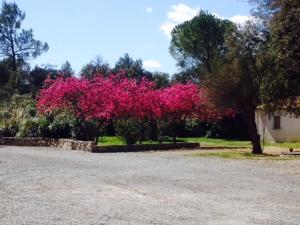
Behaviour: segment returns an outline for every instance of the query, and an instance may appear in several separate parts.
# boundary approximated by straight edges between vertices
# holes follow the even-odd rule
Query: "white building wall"
[[[257,128],[262,140],[264,139],[267,142],[300,142],[300,117],[296,117],[291,114],[281,113],[275,114],[280,116],[280,129],[274,129],[274,114],[269,114],[265,113],[263,110],[259,109],[256,112],[256,120]]]

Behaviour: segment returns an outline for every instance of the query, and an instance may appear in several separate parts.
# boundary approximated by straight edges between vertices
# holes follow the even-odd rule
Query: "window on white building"
[[[281,120],[280,116],[274,116],[274,120],[273,129],[281,129]]]

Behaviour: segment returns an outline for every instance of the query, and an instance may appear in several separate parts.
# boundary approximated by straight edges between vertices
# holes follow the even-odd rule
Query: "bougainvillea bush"
[[[128,121],[135,126],[131,129],[133,134],[139,133],[142,136],[150,122],[156,121],[158,129],[163,122],[173,128],[173,141],[176,141],[176,124],[191,118],[199,118],[200,120],[217,119],[231,113],[230,111],[219,113],[210,105],[207,96],[206,91],[191,83],[185,84],[174,84],[168,87],[161,89],[155,89],[155,84],[145,79],[137,80],[127,78],[117,74],[106,77],[100,75],[91,80],[75,78],[59,78],[55,80],[46,79],[44,89],[42,89],[38,98],[37,108],[39,112],[45,115],[54,114],[63,111],[67,111],[75,116],[79,124],[94,124],[96,131],[107,124],[114,123],[119,124],[120,132],[116,132],[125,139],[128,144],[134,144],[138,139],[141,141],[142,137],[133,138],[130,133],[130,129],[125,129],[124,124]],[[98,134],[94,134],[92,137],[97,139]]]

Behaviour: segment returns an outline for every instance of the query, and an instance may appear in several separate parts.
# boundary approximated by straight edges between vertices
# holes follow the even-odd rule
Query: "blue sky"
[[[245,0],[184,0],[180,1],[170,0],[97,0],[17,0],[15,1],[22,10],[26,12],[26,17],[23,24],[23,28],[32,28],[36,39],[48,42],[50,48],[48,52],[31,61],[31,65],[39,65],[49,63],[60,67],[62,63],[68,60],[76,72],[79,72],[83,65],[87,63],[99,55],[113,66],[119,57],[127,53],[134,58],[141,58],[144,62],[144,66],[151,71],[160,71],[172,74],[178,70],[175,60],[173,59],[168,50],[170,42],[169,32],[174,25],[182,22],[193,17],[200,9],[213,13],[222,18],[228,18],[242,24],[250,13],[250,7]]]

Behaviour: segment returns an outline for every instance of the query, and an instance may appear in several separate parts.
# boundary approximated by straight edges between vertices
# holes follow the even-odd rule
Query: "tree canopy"
[[[175,79],[183,80],[190,78],[201,77],[200,82],[196,79],[200,84],[205,86],[209,89],[213,102],[221,107],[230,106],[242,113],[248,125],[249,134],[253,145],[253,153],[262,153],[255,123],[255,110],[258,105],[263,104],[270,110],[276,110],[283,106],[289,111],[299,113],[300,79],[300,29],[300,5],[297,1],[275,0],[250,0],[255,6],[253,15],[256,19],[239,28],[231,22],[217,18],[207,13],[203,12],[191,20],[179,25],[172,31],[171,52],[183,70]]]
[[[256,3],[256,15],[264,22],[266,33],[267,42],[265,47],[264,60],[263,64],[269,68],[268,74],[266,73],[268,80],[264,86],[264,95],[262,99],[265,104],[273,106],[274,109],[282,107],[283,104],[287,110],[299,114],[300,112],[299,107],[300,85],[300,9],[300,5],[298,1],[288,0],[256,0],[251,2]]]
[[[137,78],[139,79],[143,77],[151,78],[152,76],[152,74],[144,69],[143,67],[143,63],[141,59],[136,59],[135,61],[132,57],[131,58],[127,52],[123,57],[120,57],[118,61],[117,61],[113,70],[114,73],[122,73],[129,78]]]
[[[172,36],[170,51],[171,55],[177,60],[179,66],[188,69],[197,69],[201,73],[210,72],[212,69],[212,65],[213,61],[217,58],[223,57],[226,53],[225,42],[225,34],[227,30],[233,27],[233,23],[228,20],[224,20],[220,19],[213,15],[203,11],[199,11],[201,12],[191,20],[178,25],[174,28],[171,34]]]
[[[107,64],[106,60],[105,62],[101,56],[97,56],[96,58],[87,64],[83,66],[83,67],[80,72],[80,76],[89,79],[93,79],[95,76],[100,75],[107,76],[111,73],[111,69],[108,62]]]
[[[186,78],[193,79],[204,87],[208,89],[212,102],[221,110],[227,107],[231,107],[243,115],[244,119],[248,126],[249,135],[253,144],[253,153],[261,153],[260,138],[257,132],[255,121],[255,112],[256,108],[260,103],[260,87],[262,74],[257,63],[257,57],[260,51],[263,41],[255,25],[249,22],[245,27],[238,27],[230,21],[220,19],[211,14],[204,12],[200,12],[200,14],[189,21],[177,26],[172,32],[171,51],[184,71],[177,75],[175,79],[186,82]],[[185,61],[192,62],[192,67],[186,65]]]
[[[34,40],[33,29],[26,30],[21,28],[22,23],[25,18],[25,13],[19,9],[16,3],[7,3],[5,0],[2,5],[0,16],[0,49],[2,56],[6,57],[10,57],[12,60],[12,67],[15,72],[17,69],[17,63],[26,61],[27,59],[34,58],[38,56],[49,49],[48,44],[35,39]]]
[[[263,40],[260,37],[254,24],[249,23],[242,29],[238,29],[227,36],[225,43],[228,51],[224,59],[219,60],[214,64],[212,72],[206,75],[203,84],[205,86],[209,89],[211,96],[211,100],[217,105],[219,109],[230,106],[243,115],[246,124],[248,128],[248,132],[253,145],[253,153],[261,153],[260,138],[257,132],[255,121],[255,113],[257,106],[261,104],[262,87],[265,73],[264,68],[260,66],[258,58],[261,53]]]

